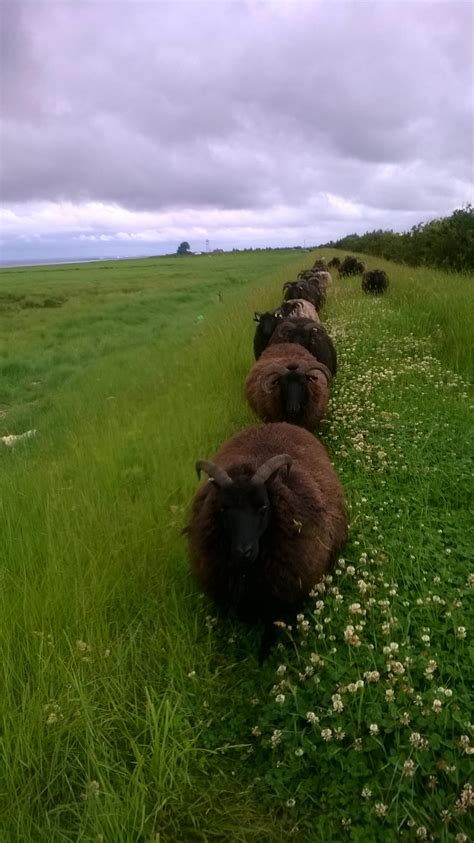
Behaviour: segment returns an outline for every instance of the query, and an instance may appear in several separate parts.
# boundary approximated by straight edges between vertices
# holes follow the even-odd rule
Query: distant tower
[[[206,239],[206,251],[209,252],[210,250],[210,243],[209,239]]]

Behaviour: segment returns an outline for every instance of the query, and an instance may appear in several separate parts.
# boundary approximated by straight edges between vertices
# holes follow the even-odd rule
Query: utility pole
[[[209,239],[206,239],[206,251],[209,252],[210,250],[210,243]]]

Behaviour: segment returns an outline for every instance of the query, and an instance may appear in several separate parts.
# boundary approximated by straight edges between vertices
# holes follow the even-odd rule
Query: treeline
[[[377,230],[360,235],[352,234],[337,241],[324,244],[326,248],[337,248],[352,252],[361,252],[416,266],[423,265],[460,271],[474,270],[474,208],[469,204],[464,208],[455,210],[450,216],[414,226],[409,232],[397,233],[390,230]]]

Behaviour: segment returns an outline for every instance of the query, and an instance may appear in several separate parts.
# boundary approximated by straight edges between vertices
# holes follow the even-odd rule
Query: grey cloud
[[[160,211],[177,208],[266,209],[279,205],[308,211],[314,198],[330,192],[383,215],[385,209],[399,214],[448,212],[467,197],[472,176],[472,5],[462,2],[229,3],[69,2],[7,2],[2,3],[4,40],[3,75],[2,197],[8,203],[38,200],[115,202],[125,208]]]

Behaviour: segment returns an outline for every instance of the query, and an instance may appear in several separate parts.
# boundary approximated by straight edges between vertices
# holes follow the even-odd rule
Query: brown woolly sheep
[[[334,268],[339,269],[340,265],[341,267],[341,262],[340,258],[336,257],[335,257],[330,260],[328,264],[328,268]]]
[[[328,267],[327,266],[326,260],[323,258],[319,258],[321,259],[317,259],[313,265],[313,269],[319,270],[326,271]]]
[[[275,422],[286,421],[313,430],[325,414],[329,397],[329,388],[332,377],[328,368],[314,358],[312,354],[304,347],[293,343],[269,345],[253,366],[245,381],[246,397],[252,409],[265,422]]]
[[[261,354],[267,346],[276,327],[279,319],[284,318],[288,319],[301,318],[307,318],[317,322],[321,321],[313,304],[303,299],[293,299],[282,303],[280,306],[272,311],[254,313],[254,321],[258,322],[254,337],[253,343],[255,359],[259,358]]]
[[[388,288],[388,277],[385,270],[374,270],[368,271],[363,274],[362,283],[362,290],[367,293],[376,294],[381,294]]]
[[[333,343],[324,326],[307,319],[299,319],[287,320],[280,320],[270,339],[269,346],[284,343],[295,343],[304,347],[320,362],[327,366],[333,376],[337,373],[337,354]]]
[[[352,256],[346,256],[343,261],[339,269],[339,273],[340,277],[352,276],[353,275],[362,274],[366,269],[365,265],[356,258]]]
[[[304,299],[312,303],[318,313],[322,308],[326,299],[326,289],[316,280],[305,279],[291,282],[287,282],[283,285],[283,289],[285,300],[297,298]]]
[[[211,462],[199,461],[196,465],[198,473],[204,469],[210,479],[199,487],[193,499],[187,529],[192,572],[205,593],[222,609],[249,623],[264,622],[264,632],[260,652],[260,662],[266,656],[275,634],[274,622],[290,613],[297,611],[313,587],[331,567],[337,553],[347,538],[347,518],[343,490],[325,449],[310,432],[286,423],[276,423],[249,428],[239,433],[224,444]]]

